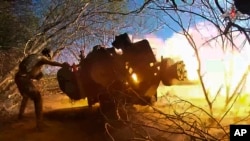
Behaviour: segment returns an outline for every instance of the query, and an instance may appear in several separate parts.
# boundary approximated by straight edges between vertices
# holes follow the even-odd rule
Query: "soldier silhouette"
[[[22,100],[18,116],[20,120],[23,116],[28,100],[29,99],[33,100],[34,104],[36,119],[36,125],[37,129],[41,129],[43,124],[42,119],[42,112],[43,104],[41,94],[38,89],[34,86],[33,80],[40,80],[43,76],[43,74],[41,70],[44,65],[58,66],[61,67],[69,67],[69,64],[65,62],[63,63],[56,62],[51,60],[52,56],[52,52],[47,48],[45,48],[41,53],[33,54],[31,54],[24,58],[22,61],[19,65],[19,69],[15,76],[15,82],[22,97]]]

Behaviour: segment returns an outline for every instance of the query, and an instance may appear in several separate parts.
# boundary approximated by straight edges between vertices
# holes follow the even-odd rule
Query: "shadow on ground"
[[[44,118],[45,126],[44,130],[39,132],[35,130],[35,117],[33,113],[26,114],[23,120],[12,120],[5,123],[0,127],[1,132],[0,133],[0,141],[54,141],[58,140],[63,141],[103,141],[107,140],[107,135],[105,135],[104,120],[99,112],[98,108],[89,109],[88,107],[83,107],[79,108],[71,108],[55,110],[44,113]]]

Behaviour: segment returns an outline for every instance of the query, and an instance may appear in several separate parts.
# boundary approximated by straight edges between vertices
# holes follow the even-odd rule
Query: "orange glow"
[[[201,62],[201,73],[205,87],[209,97],[210,101],[213,101],[215,97],[217,99],[213,102],[213,106],[220,109],[225,106],[226,97],[232,95],[236,87],[240,81],[243,75],[247,69],[250,62],[250,57],[248,57],[250,52],[249,46],[244,47],[244,51],[241,53],[238,52],[229,48],[225,51],[221,48],[222,44],[218,40],[213,40],[207,44],[204,44],[205,41],[214,37],[213,35],[217,35],[217,30],[213,26],[206,23],[200,23],[195,27],[190,29],[189,31],[197,46]],[[165,58],[171,58],[176,61],[183,60],[185,64],[187,72],[187,78],[190,80],[199,81],[199,77],[197,71],[198,67],[198,63],[193,48],[184,36],[178,34],[174,34],[173,36],[164,41],[162,39],[152,35],[146,37],[150,44],[156,57],[157,61],[160,61],[161,55]],[[168,86],[161,85],[157,90],[158,97],[161,97],[167,94],[177,96],[183,99],[192,101],[193,104],[200,106],[204,108],[208,108],[207,102],[206,102],[203,90],[201,84],[196,85]],[[250,99],[250,77],[248,76],[241,92],[235,95],[239,95],[236,106],[234,108],[234,112],[243,108],[244,109],[236,114],[243,115],[244,111],[250,108],[247,104]],[[237,40],[235,40],[235,43],[240,44],[245,38],[237,36]],[[230,41],[225,41],[225,44],[230,44]],[[194,99],[199,99],[197,104]],[[141,39],[134,39],[134,42],[139,40]]]
[[[214,59],[210,58],[206,56],[207,51],[200,52],[201,66],[203,77],[203,82],[205,85],[206,89],[209,94],[210,99],[213,99],[217,94],[220,89],[219,96],[226,98],[226,96],[231,96],[235,90],[236,86],[237,86],[248,67],[249,62],[247,58],[244,54],[236,52],[230,51],[225,53],[221,53],[221,57],[218,57]],[[168,42],[168,48],[158,48],[156,56],[160,56],[162,55],[165,57],[170,57],[176,60],[183,60],[186,66],[187,72],[187,76],[189,80],[199,80],[198,73],[197,74],[198,63],[196,57],[192,54],[194,54],[193,48],[180,46],[179,47],[171,46],[171,42]],[[247,96],[249,98],[250,88],[250,79],[248,76],[240,97],[239,101],[243,104]],[[199,90],[192,91],[191,95],[183,95],[185,91],[175,89],[175,93],[180,92],[180,96],[185,96],[200,98],[204,98],[203,92],[200,85]],[[208,52],[213,55],[213,51]],[[221,105],[226,103],[220,102]],[[179,43],[182,44],[184,43]]]
[[[132,75],[131,76],[134,82],[137,83],[139,82],[138,78],[136,74],[137,73],[132,73]]]
[[[212,106],[216,109],[222,109],[214,113],[219,116],[224,112],[224,107],[226,104],[226,96],[232,96],[237,86],[248,67],[249,61],[242,53],[229,52],[225,54],[224,53],[222,59],[204,59],[202,54],[200,54],[202,62],[202,68],[205,73],[203,77],[203,82],[206,88],[210,101],[214,100],[216,98]],[[194,86],[169,86],[171,87],[161,86],[158,90],[158,96],[161,97],[167,93],[171,93],[181,98],[189,101],[196,105],[208,110],[209,110],[205,98],[201,85]],[[235,116],[246,116],[247,112],[246,111],[250,110],[249,102],[250,98],[250,77],[248,76],[244,85],[241,93],[237,94],[239,96],[236,101],[234,105],[231,109]],[[197,72],[198,64],[195,57],[192,56],[184,51],[184,53],[179,53],[179,57],[173,56],[178,59],[179,58],[183,59],[186,66],[188,79],[194,80],[198,80],[198,76]],[[164,52],[164,50],[160,50],[157,52]],[[197,98],[201,100],[193,100]],[[171,57],[170,55],[165,57]],[[219,95],[216,94],[219,92]]]
[[[243,74],[247,67],[247,62],[243,62],[240,54],[233,54],[229,57],[225,58],[226,59],[221,61],[217,60],[208,62],[210,61],[205,62],[207,66],[207,72],[203,79],[210,102],[213,101],[213,111],[214,116],[221,117],[234,101],[235,97],[234,97],[226,108],[226,101],[227,95],[231,97]],[[167,94],[168,96],[171,95],[176,96],[180,98],[188,101],[195,105],[200,107],[209,112],[209,107],[204,95],[201,85],[195,85],[191,86],[185,85],[187,86],[163,86],[159,87],[157,91],[158,97],[161,97]],[[235,95],[238,97],[233,106],[231,108],[229,112],[233,114],[228,116],[236,117],[234,116],[243,117],[248,116],[250,109],[249,101],[250,99],[250,86],[249,88],[250,80],[248,75],[244,88],[242,92]],[[167,97],[168,101],[175,101],[175,99]],[[191,64],[185,64],[188,66],[192,66],[192,62]],[[222,88],[220,92],[219,91],[221,86]],[[190,61],[184,61],[187,63]],[[218,70],[214,69],[218,67]],[[189,76],[193,76],[190,73]],[[220,95],[217,95],[218,91]],[[224,68],[224,70],[221,69]]]

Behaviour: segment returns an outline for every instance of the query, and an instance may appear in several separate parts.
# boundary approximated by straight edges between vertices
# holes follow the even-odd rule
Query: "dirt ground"
[[[24,119],[18,121],[16,115],[6,121],[0,121],[0,141],[72,141],[112,141],[112,137],[113,137],[115,141],[143,141],[150,141],[144,138],[148,135],[151,140],[156,141],[188,141],[189,139],[182,134],[168,134],[169,126],[171,129],[172,125],[166,119],[152,112],[153,110],[148,106],[132,106],[137,108],[136,114],[131,114],[136,118],[132,118],[129,120],[136,124],[145,125],[144,127],[131,128],[131,125],[122,126],[114,124],[109,126],[99,110],[98,104],[91,109],[87,108],[87,101],[83,100],[75,102],[70,101],[68,97],[59,93],[52,94],[47,94],[43,95],[44,105],[43,107],[44,111],[44,121],[46,126],[43,131],[37,131],[35,128],[35,115],[32,101],[29,101],[25,114]],[[182,108],[169,104],[169,101],[162,99],[158,99],[157,106],[159,107],[164,106],[160,108],[170,114],[170,107],[174,108],[178,113],[178,109],[181,111],[189,109],[199,117],[203,114],[195,108],[193,112],[186,104],[177,104]],[[235,120],[235,113],[228,115],[230,120],[226,119],[221,122],[225,122],[226,127]],[[183,90],[179,87],[177,92],[181,91],[185,91],[186,95],[197,93],[197,87],[193,91],[190,87],[188,92],[185,86]],[[162,132],[157,131],[152,128],[150,129],[146,127],[157,123],[159,123]],[[161,88],[158,92],[159,95],[164,95],[168,90]],[[198,106],[207,105],[199,99]],[[145,123],[140,124],[139,121],[149,121]],[[240,109],[236,107],[238,112]],[[197,118],[194,114],[193,118]],[[109,132],[113,136],[109,136]],[[144,135],[137,133],[144,133]],[[192,100],[190,101],[194,102],[196,101]],[[248,106],[242,109],[246,109]],[[249,123],[250,121],[244,121]]]
[[[98,104],[91,109],[87,108],[87,101],[83,100],[74,102],[70,101],[68,97],[64,95],[59,91],[46,91],[43,95],[43,101],[44,119],[45,127],[43,131],[37,131],[35,128],[35,118],[33,102],[29,100],[25,113],[23,120],[17,120],[17,113],[11,117],[4,120],[0,118],[0,141],[71,141],[110,141],[114,140],[119,141],[124,141],[131,140],[132,137],[135,140],[142,140],[142,137],[140,135],[136,135],[136,130],[132,131],[130,127],[122,126],[121,127],[119,123],[115,128],[113,123],[113,126],[109,126],[104,118],[100,113]],[[164,141],[167,139],[160,137],[156,137],[151,140],[160,141]],[[162,134],[159,134],[154,131],[150,130],[149,133],[162,136]],[[51,82],[46,82],[55,84],[51,79]],[[18,106],[16,106],[15,110],[18,110]],[[113,136],[111,137],[107,134],[109,133]],[[143,107],[147,109],[147,106]]]
[[[4,122],[0,127],[0,141],[60,141],[68,141],[72,140],[77,141],[100,141],[105,140],[106,136],[104,126],[104,121],[98,110],[98,106],[96,106],[91,110],[86,107],[86,101],[80,101],[73,104],[66,97],[62,95],[57,95],[44,96],[44,117],[45,127],[43,131],[38,132],[35,128],[35,116],[33,110],[33,104],[30,100],[26,111],[24,119],[20,120],[14,118]]]
[[[35,127],[35,117],[33,105],[32,101],[29,101],[23,120],[17,120],[17,115],[10,119],[3,121],[2,122],[0,118],[0,141],[110,141],[114,140],[117,141],[121,141],[136,140],[142,140],[142,136],[136,133],[136,128],[133,132],[129,126],[123,126],[123,124],[111,121],[113,125],[109,126],[109,125],[100,112],[98,104],[96,104],[91,110],[86,106],[88,101],[83,100],[73,103],[67,98],[69,97],[59,94],[55,94],[51,95],[43,95],[44,105],[44,116],[45,128],[41,131],[37,131]],[[165,141],[165,139],[161,137],[155,137],[151,140],[160,141]],[[157,136],[160,135],[152,130],[148,132]],[[108,133],[113,136],[111,138]]]

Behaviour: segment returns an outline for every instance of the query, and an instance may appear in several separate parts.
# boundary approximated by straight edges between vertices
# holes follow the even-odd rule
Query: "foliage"
[[[109,46],[114,36],[120,32],[127,31],[133,34],[141,34],[153,32],[165,27],[185,37],[194,50],[197,59],[199,63],[198,71],[204,98],[205,109],[190,102],[179,98],[174,98],[175,102],[169,102],[167,108],[171,108],[172,113],[168,114],[154,107],[151,107],[158,117],[151,119],[147,114],[146,118],[160,125],[159,127],[165,126],[173,131],[160,129],[163,133],[178,134],[185,134],[190,137],[190,140],[221,140],[228,137],[228,122],[224,120],[229,114],[242,89],[242,85],[245,80],[245,74],[233,93],[227,95],[222,115],[218,115],[215,113],[218,108],[215,103],[220,92],[219,90],[215,97],[211,97],[204,83],[203,77],[200,66],[201,66],[200,55],[198,51],[203,44],[208,44],[212,42],[221,42],[221,48],[225,49],[230,47],[239,50],[243,49],[246,43],[250,43],[249,34],[249,15],[238,13],[234,17],[227,13],[231,12],[233,0],[222,1],[216,0],[208,0],[192,1],[191,3],[179,2],[173,0],[169,1],[161,0],[146,0],[141,3],[132,0],[127,3],[123,1],[97,0],[93,1],[89,0],[48,0],[43,2],[47,3],[43,14],[40,14],[39,28],[34,36],[29,39],[25,47],[25,53],[31,53],[38,52],[45,47],[50,47],[55,51],[55,55],[59,61],[63,61],[67,58],[72,61],[72,54],[78,54],[80,49],[86,49],[87,53],[94,45],[99,44]],[[193,38],[190,27],[194,26],[200,22],[204,22],[212,24],[218,32],[216,36],[209,36],[207,41],[201,45]],[[18,28],[20,25],[15,24],[15,15],[11,13],[5,12],[0,18],[7,22],[0,23],[0,27],[6,27],[5,34],[12,38],[1,38],[0,41],[5,43],[12,42],[8,39],[14,39],[12,27]],[[210,132],[214,128],[221,131],[218,136]],[[10,8],[2,8],[3,6],[10,7],[7,2],[1,5],[1,12]],[[242,37],[241,34],[245,37],[241,43],[236,42],[236,37]],[[127,126],[134,124],[132,120],[123,120]],[[204,115],[208,122],[200,116],[194,115],[194,111]],[[249,113],[245,112],[248,114],[241,122],[249,122]],[[143,123],[139,125],[135,123],[137,127],[148,127],[147,123]],[[7,29],[11,32],[7,35]],[[202,30],[196,29],[202,34]],[[227,123],[222,125],[222,121]],[[143,136],[145,141],[147,136]],[[161,119],[156,122],[155,119]],[[174,107],[179,106],[179,109]],[[145,115],[145,112],[140,113]],[[122,104],[121,108],[124,108]]]
[[[0,36],[0,47],[19,47],[23,45],[34,33],[38,23],[38,21],[32,10],[32,4],[30,0],[22,1],[7,1],[3,0],[1,3],[0,8],[0,21],[1,19],[0,28],[1,29]]]

